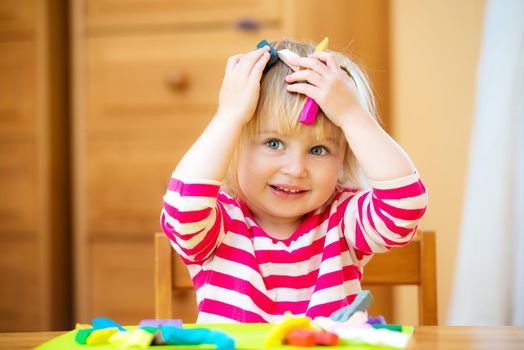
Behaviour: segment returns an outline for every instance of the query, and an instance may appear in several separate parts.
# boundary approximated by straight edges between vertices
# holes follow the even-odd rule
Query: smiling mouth
[[[270,187],[278,191],[281,191],[290,194],[298,194],[306,192],[306,190],[289,189],[289,188],[279,186],[271,185],[270,186]]]

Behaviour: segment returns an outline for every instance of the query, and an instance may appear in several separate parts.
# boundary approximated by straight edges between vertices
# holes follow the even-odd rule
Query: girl
[[[280,322],[285,312],[312,317],[325,316],[351,303],[361,289],[360,282],[364,266],[374,252],[385,252],[391,247],[405,245],[411,240],[427,206],[426,191],[409,157],[378,124],[369,85],[362,71],[347,56],[331,51],[311,54],[315,45],[285,40],[271,43],[276,50],[287,48],[301,56],[287,63],[303,68],[295,73],[280,60],[264,72],[269,56],[268,47],[229,57],[220,93],[218,111],[204,132],[180,161],[173,174],[164,198],[161,226],[188,268],[197,292],[199,323]],[[314,99],[321,109],[314,124],[306,127],[298,121],[306,96]],[[365,190],[362,173],[372,186]]]

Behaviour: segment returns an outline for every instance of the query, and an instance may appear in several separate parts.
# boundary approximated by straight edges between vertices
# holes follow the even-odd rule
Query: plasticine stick
[[[312,98],[308,97],[302,111],[300,116],[299,121],[306,125],[310,125],[314,123],[318,110],[319,106]],[[319,44],[318,44],[314,51],[315,53],[324,51],[327,47],[329,40],[326,36]]]

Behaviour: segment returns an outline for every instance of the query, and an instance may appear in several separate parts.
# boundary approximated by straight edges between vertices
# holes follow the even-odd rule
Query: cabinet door
[[[18,139],[21,137],[27,139],[28,134],[33,135],[36,122],[36,111],[35,107],[36,93],[36,68],[35,45],[34,41],[9,41],[0,43],[0,141]]]
[[[148,28],[177,28],[182,27],[186,30],[192,25],[198,26],[197,30],[208,29],[226,24],[230,25],[234,24],[247,26],[252,29],[249,25],[260,26],[270,23],[274,23],[281,19],[283,5],[281,0],[227,0],[223,1],[209,0],[137,0],[133,1],[119,0],[90,0],[85,2],[85,18],[88,29],[94,32],[115,29],[136,29],[144,26]]]
[[[178,161],[203,130],[216,110],[219,91],[227,59],[230,55],[254,49],[261,37],[274,37],[279,35],[276,29],[255,34],[228,28],[215,31],[193,31],[181,33],[157,33],[153,35],[95,36],[86,39],[86,73],[84,86],[86,111],[85,118],[75,120],[78,148],[75,156],[77,180],[76,185],[77,246],[80,252],[77,256],[78,321],[87,322],[93,317],[101,315],[114,318],[122,322],[134,323],[144,318],[153,317],[153,233],[160,231],[159,218],[163,196],[172,172]],[[189,291],[179,291],[175,301],[177,315],[187,321],[194,321],[196,306],[194,294]]]
[[[2,196],[2,200],[0,200],[0,236],[7,235],[25,236],[30,235],[34,236],[37,229],[37,185],[36,146],[34,142],[26,141],[26,143],[10,143],[0,142],[0,192]]]
[[[15,238],[2,235],[0,238],[0,276],[2,276],[2,286],[0,289],[0,308],[1,312],[0,323],[0,329],[4,332],[34,331],[39,329],[42,316],[41,313],[41,302],[42,286],[39,275],[40,267],[39,250],[34,237]]]
[[[36,212],[38,200],[37,181],[37,152],[35,132],[35,110],[36,90],[34,41],[9,41],[0,43],[0,221],[0,276],[2,276],[2,286],[0,290],[0,331],[38,330],[41,324],[41,293],[42,285],[39,277],[41,258],[37,228],[38,216]],[[10,28],[19,28],[27,23],[18,19],[20,7],[13,5],[17,2],[1,2],[0,11],[5,17],[0,18],[0,27],[3,36],[8,23]]]
[[[35,17],[36,3],[34,0],[18,0],[16,1],[0,1],[0,37],[6,36],[9,37],[16,36],[16,37],[32,35],[35,28],[36,16]]]
[[[119,38],[93,38],[88,40],[88,54],[87,113],[84,132],[85,151],[84,155],[87,227],[91,233],[128,235],[134,233],[141,235],[158,230],[159,214],[163,194],[172,171],[180,158],[203,130],[215,111],[227,57],[240,51],[252,49],[258,38],[232,30],[214,33],[193,33],[181,35],[176,34]],[[173,87],[172,74],[183,78],[183,83]]]

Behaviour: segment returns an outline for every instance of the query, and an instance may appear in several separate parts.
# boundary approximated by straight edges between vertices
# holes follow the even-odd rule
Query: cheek
[[[337,182],[341,172],[343,168],[343,164],[342,160],[337,160],[323,165],[322,167],[317,167],[320,175],[325,183],[331,185],[335,186]]]
[[[253,183],[257,181],[263,175],[264,171],[263,160],[257,152],[250,147],[246,147],[243,151],[239,152],[238,161],[237,174],[240,186],[249,186]]]

